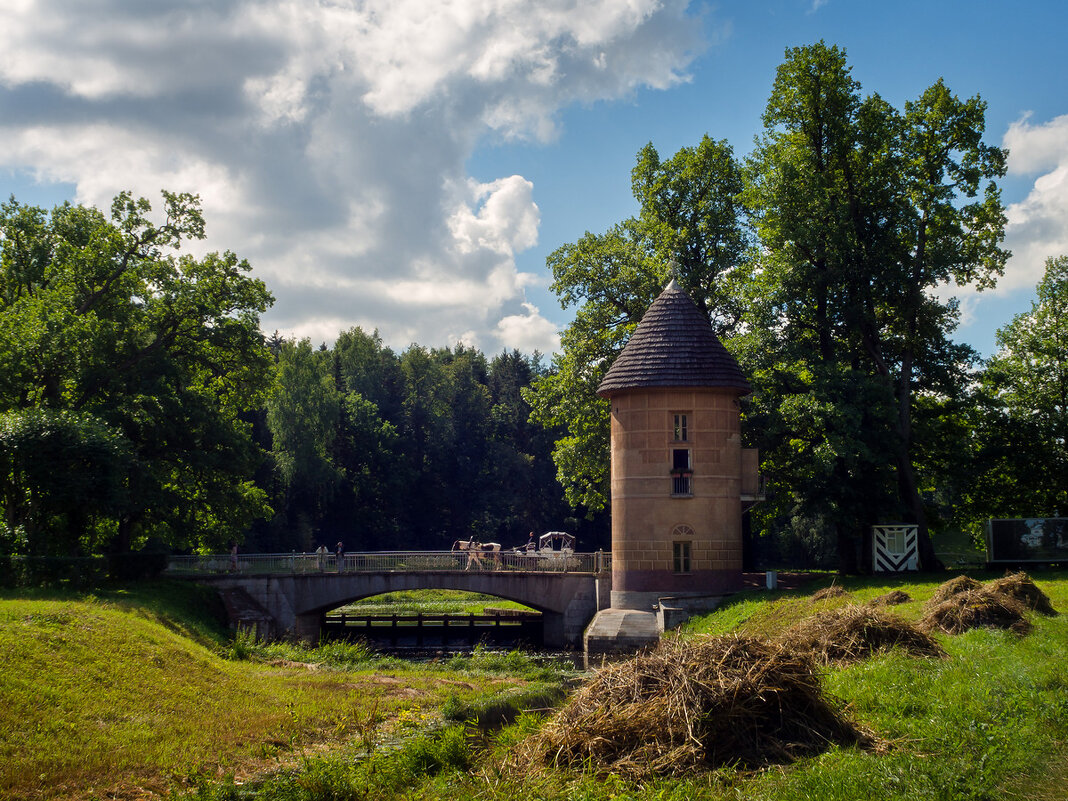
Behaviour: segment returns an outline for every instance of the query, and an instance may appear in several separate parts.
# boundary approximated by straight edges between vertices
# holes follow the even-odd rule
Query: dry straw
[[[901,590],[894,590],[881,596],[879,596],[869,601],[869,605],[875,607],[890,606],[899,605],[913,601],[913,599],[908,593]]]
[[[1026,608],[1016,599],[985,586],[956,593],[939,603],[929,605],[920,625],[925,631],[940,631],[950,634],[959,634],[974,628],[985,627],[1007,629],[1019,634],[1025,634],[1031,630],[1031,625],[1026,618]]]
[[[877,652],[897,648],[913,656],[930,657],[944,657],[945,652],[933,637],[901,618],[870,606],[853,604],[848,606],[814,615],[804,619],[783,633],[782,641],[786,648],[799,653],[809,653],[817,661],[825,664],[855,662],[868,658]]]
[[[829,599],[846,598],[851,595],[840,586],[834,584],[813,593],[809,601],[813,603]]]
[[[822,751],[834,744],[876,747],[874,735],[857,727],[825,696],[811,660],[774,643],[738,637],[709,637],[686,641],[667,639],[651,652],[606,668],[587,684],[537,734],[522,745],[516,758],[522,765],[593,766],[597,771],[639,778],[654,775],[673,775],[731,765],[750,767],[787,762]]]
[[[1027,573],[1021,571],[1013,574],[1008,574],[1001,578],[994,580],[990,585],[993,590],[1011,597],[1022,603],[1025,607],[1045,615],[1056,615],[1057,611],[1052,605],[1048,596],[1036,586]]]
[[[1034,610],[1046,614],[1056,614],[1048,597],[1037,587],[1026,573],[1018,572],[993,581],[986,585],[965,576],[960,576],[940,586],[925,607],[926,613],[920,624],[924,630],[958,634],[973,628],[988,627],[1007,629],[1025,635],[1033,627],[1026,617],[1027,610]]]
[[[1025,616],[1028,607],[1053,614],[1049,600],[1025,574],[1014,574],[985,586],[963,575],[943,584],[925,607],[926,615],[919,628],[877,607],[913,600],[898,590],[867,605],[854,604],[814,615],[791,627],[775,642],[739,637],[707,637],[690,640],[666,639],[654,650],[603,669],[514,754],[511,766],[526,773],[544,766],[585,767],[639,779],[655,775],[675,775],[727,766],[752,768],[785,763],[820,752],[835,744],[880,750],[885,746],[873,733],[857,726],[823,692],[815,664],[858,661],[887,648],[899,648],[918,656],[945,656],[929,631],[956,633],[981,625],[1000,626],[1023,632],[1031,627]],[[813,595],[813,601],[849,595],[834,585]]]
[[[983,586],[980,582],[965,575],[960,575],[939,586],[926,604],[926,608],[930,609],[940,604],[958,594],[979,589]]]

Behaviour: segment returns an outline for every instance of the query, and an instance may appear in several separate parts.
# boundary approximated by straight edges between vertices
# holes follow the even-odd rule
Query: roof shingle
[[[598,394],[607,397],[625,390],[644,388],[718,387],[735,388],[741,396],[752,391],[737,362],[724,347],[714,333],[709,321],[673,279],[648,309],[626,345],[608,371],[598,388]]]

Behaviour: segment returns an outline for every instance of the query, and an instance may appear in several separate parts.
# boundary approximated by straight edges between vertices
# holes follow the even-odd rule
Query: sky
[[[729,142],[739,158],[751,152],[775,73],[787,49],[823,40],[844,48],[864,94],[877,93],[899,108],[940,78],[961,98],[978,94],[988,103],[986,141],[1009,148],[1008,174],[1001,183],[1009,221],[1005,245],[1014,252],[995,290],[953,289],[963,312],[956,338],[992,356],[997,328],[1030,309],[1046,258],[1068,253],[1068,4],[1053,0],[1007,2],[808,0],[202,0],[0,0],[0,197],[48,207],[66,200],[108,208],[114,194],[127,189],[161,206],[160,189],[200,194],[209,235],[193,251],[230,250],[249,260],[277,299],[261,327],[319,344],[354,326],[377,331],[390,347],[467,345],[492,355],[506,349],[553,353],[572,314],[553,295],[545,257],[588,232],[600,233],[638,211],[629,186],[637,151],[650,141],[664,158],[708,135]]]

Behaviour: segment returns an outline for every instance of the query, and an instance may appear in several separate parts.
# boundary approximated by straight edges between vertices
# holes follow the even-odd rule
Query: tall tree
[[[975,530],[979,521],[989,517],[1027,517],[1068,515],[1068,256],[1047,259],[1044,277],[1037,287],[1037,298],[1029,312],[1018,315],[997,333],[999,351],[989,361],[981,375],[969,421],[973,445],[972,458],[976,466],[967,494],[965,513]]]
[[[526,396],[532,406],[532,418],[548,429],[565,431],[552,453],[568,502],[593,513],[606,507],[608,499],[609,416],[607,403],[596,397],[596,388],[646,310],[668,281],[668,263],[674,261],[677,279],[710,318],[719,335],[730,332],[742,317],[735,287],[745,278],[747,237],[737,196],[742,187],[741,171],[728,144],[705,137],[696,147],[684,148],[664,162],[650,143],[639,152],[632,174],[633,191],[642,208],[638,218],[626,220],[601,235],[586,233],[577,243],[560,246],[547,260],[555,279],[552,286],[564,308],[576,306],[574,320],[562,334],[562,353],[555,357],[549,374],[538,378]]]
[[[894,411],[859,432],[861,438],[841,449],[839,475],[844,490],[855,474],[847,470],[848,452],[885,450],[896,480],[896,511],[872,502],[868,509],[895,513],[920,526],[921,565],[937,567],[915,465],[914,420],[917,396],[927,392],[951,398],[963,391],[966,368],[975,354],[948,339],[957,322],[956,305],[940,301],[935,291],[952,283],[991,286],[1003,269],[1008,253],[1000,248],[1005,220],[995,179],[1005,174],[1005,152],[983,143],[985,104],[977,97],[961,101],[939,81],[899,112],[876,95],[863,99],[841,49],[820,43],[790,50],[779,69],[764,118],[765,132],[748,164],[749,183],[746,196],[763,249],[761,293],[751,302],[765,305],[764,321],[776,319],[759,351],[775,347],[794,367],[797,387],[771,403],[785,405],[796,392],[823,394],[827,380],[833,385],[847,372],[884,397],[880,407]],[[849,551],[848,540],[861,532],[841,529],[843,555]]]
[[[99,429],[87,422],[90,416],[122,437],[135,465],[125,474],[125,506],[97,523],[109,547],[124,549],[154,535],[181,547],[217,544],[240,533],[252,518],[266,511],[265,494],[250,482],[258,456],[244,415],[262,403],[268,383],[269,359],[257,319],[273,300],[262,283],[245,276],[250,266],[230,252],[197,258],[176,253],[185,240],[203,238],[204,223],[196,196],[163,192],[162,223],[153,222],[150,204],[125,192],[114,199],[110,219],[96,209],[65,204],[48,212],[11,201],[0,207],[0,411],[30,415],[38,409],[77,411],[79,424],[67,430],[88,435]]]
[[[121,435],[92,415],[65,410],[33,409],[0,413],[0,506],[5,516],[4,525],[0,530],[2,552],[28,553],[32,555],[60,555],[97,550],[101,533],[108,530],[99,524],[121,513],[128,503],[126,478],[133,467],[130,445]]]
[[[341,400],[331,373],[332,361],[327,354],[313,349],[308,338],[295,343],[284,343],[279,356],[275,385],[267,405],[267,421],[272,437],[272,453],[284,486],[284,509],[289,526],[298,533],[298,546],[305,551],[315,550],[316,523],[339,488],[342,476],[334,462],[332,450],[337,434]]]

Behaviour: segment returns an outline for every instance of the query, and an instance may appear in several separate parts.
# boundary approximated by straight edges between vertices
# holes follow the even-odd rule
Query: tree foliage
[[[109,219],[97,209],[64,204],[49,212],[10,201],[0,208],[0,404],[14,430],[46,438],[62,435],[86,459],[106,438],[124,457],[107,462],[109,482],[121,471],[122,492],[108,490],[106,504],[72,479],[71,488],[91,512],[78,518],[53,491],[49,525],[23,501],[43,492],[25,447],[6,450],[5,519],[31,537],[25,547],[36,553],[129,547],[153,535],[178,547],[209,545],[239,534],[253,517],[265,511],[265,494],[250,482],[257,455],[244,414],[262,404],[268,381],[269,360],[257,319],[273,300],[261,282],[246,277],[249,265],[230,252],[197,258],[176,253],[185,240],[204,238],[204,223],[196,196],[163,192],[163,222],[153,222],[149,202],[124,193],[115,198]],[[49,419],[50,434],[39,424]]]
[[[278,343],[278,383],[265,418],[276,466],[275,517],[256,526],[249,545],[269,550],[312,549],[342,541],[347,549],[449,548],[455,539],[495,540],[505,545],[523,545],[528,531],[575,526],[551,468],[552,432],[533,425],[523,391],[543,372],[539,358],[508,351],[489,360],[478,350],[461,345],[433,350],[415,344],[399,354],[384,346],[379,336],[354,328],[341,334],[332,348],[312,349],[310,343]],[[585,542],[595,543],[598,529],[585,525]]]
[[[758,522],[766,532],[787,532],[822,559],[834,555],[842,569],[856,570],[872,522],[918,522],[923,566],[936,566],[928,532],[929,490],[936,481],[937,449],[915,441],[917,429],[942,438],[955,430],[942,416],[964,397],[975,353],[949,338],[957,323],[957,305],[941,301],[939,292],[954,283],[989,287],[1001,272],[1008,254],[1000,247],[1005,221],[996,181],[1005,171],[1005,153],[983,142],[985,105],[979,98],[959,99],[940,81],[898,110],[877,95],[863,96],[840,49],[821,43],[789,50],[777,73],[763,119],[765,130],[741,170],[726,145],[709,138],[662,161],[651,144],[640,151],[631,179],[642,212],[601,235],[588,234],[549,256],[561,305],[578,307],[551,372],[530,394],[536,420],[568,430],[553,453],[570,501],[599,509],[607,499],[608,414],[593,391],[666,279],[666,265],[675,261],[680,282],[728,342],[756,389],[746,412],[744,435],[761,450],[775,499],[759,508]]]
[[[587,232],[578,242],[558,248],[547,260],[555,278],[552,287],[564,308],[576,307],[573,321],[562,334],[562,353],[555,358],[550,373],[536,381],[528,396],[537,423],[567,432],[557,440],[552,455],[569,503],[593,511],[604,509],[608,501],[609,404],[596,396],[596,388],[646,310],[668,281],[668,264],[673,261],[675,276],[722,334],[734,329],[742,315],[737,285],[744,278],[748,241],[737,196],[742,187],[740,169],[728,144],[705,137],[696,147],[684,148],[664,162],[650,143],[639,152],[632,174],[633,192],[641,207],[639,216],[620,223],[601,236]]]
[[[830,514],[842,566],[856,567],[856,545],[870,524],[888,518],[920,524],[921,565],[936,567],[916,463],[915,417],[920,396],[960,398],[974,353],[948,338],[958,323],[956,304],[941,301],[935,291],[953,283],[990,287],[1002,271],[1008,253],[1000,248],[1005,220],[995,179],[1005,174],[1005,152],[983,143],[985,104],[977,97],[962,101],[939,80],[899,112],[876,95],[862,97],[841,50],[821,44],[792,49],[779,69],[764,117],[765,131],[747,165],[746,201],[761,243],[760,277],[749,293],[753,320],[747,349],[763,391],[758,398],[761,446],[791,508],[774,510],[805,526],[815,510]],[[813,471],[795,462],[798,442],[781,434],[788,428],[807,431],[801,452],[812,455]],[[811,425],[806,424],[806,406],[816,412]],[[819,410],[835,409],[834,421]]]
[[[960,482],[961,519],[977,534],[980,520],[990,517],[1029,517],[1068,515],[1068,255],[1047,259],[1044,277],[1037,287],[1037,298],[1029,312],[1018,315],[997,333],[999,351],[989,361],[978,382],[965,415],[970,469]]]

